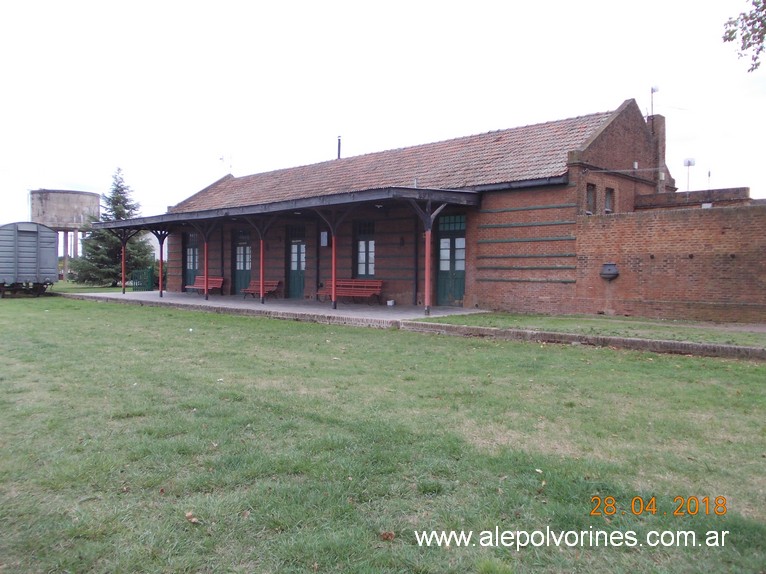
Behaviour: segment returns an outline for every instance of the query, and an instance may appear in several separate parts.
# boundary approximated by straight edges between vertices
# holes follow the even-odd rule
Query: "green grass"
[[[0,302],[2,367],[0,376],[0,572],[341,572],[356,573],[699,572],[760,572],[766,563],[766,391],[766,364],[660,355],[603,349],[443,337],[395,331],[369,330],[45,297]],[[415,530],[504,530],[634,530],[640,538],[652,530],[730,531],[724,548],[547,548],[419,547]],[[672,516],[674,496],[727,497],[726,515]],[[593,496],[615,497],[619,511],[610,518],[590,516]],[[628,506],[634,496],[656,497],[659,513],[634,516]]]
[[[748,346],[766,349],[766,330],[762,325],[744,324],[723,324],[666,320],[655,320],[643,318],[584,315],[557,316],[514,314],[497,312],[424,319],[429,322],[509,329],[517,329],[569,333],[598,336],[608,336],[703,343]]]

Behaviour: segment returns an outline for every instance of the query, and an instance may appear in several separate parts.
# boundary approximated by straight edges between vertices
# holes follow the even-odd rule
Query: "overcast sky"
[[[650,114],[652,85],[660,89],[654,96],[654,112],[667,116],[667,163],[682,192],[687,189],[686,157],[697,161],[688,171],[691,189],[749,186],[753,197],[766,197],[766,172],[761,164],[766,130],[766,67],[748,74],[749,60],[737,58],[736,46],[721,42],[724,21],[751,7],[745,0],[597,0],[529,2],[494,1],[293,1],[33,1],[0,3],[0,223],[29,220],[28,191],[40,188],[108,192],[116,167],[121,167],[145,215],[157,215],[231,171],[236,176],[334,159],[340,134],[344,157],[615,109],[626,99],[635,98],[643,111]]]

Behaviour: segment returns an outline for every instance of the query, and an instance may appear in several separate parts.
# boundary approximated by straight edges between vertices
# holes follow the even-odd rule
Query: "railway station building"
[[[112,230],[125,240],[138,230],[150,230],[167,250],[167,290],[183,291],[201,276],[222,278],[221,294],[235,295],[264,279],[258,294],[266,304],[265,281],[278,285],[274,296],[303,300],[327,293],[329,305],[336,306],[338,295],[326,288],[343,280],[380,280],[382,300],[423,307],[425,314],[435,305],[553,314],[597,313],[708,320],[763,321],[766,317],[766,205],[749,198],[749,188],[679,192],[665,162],[665,117],[643,116],[635,100],[627,100],[616,110],[240,177],[227,175],[168,210],[166,214],[94,225]]]

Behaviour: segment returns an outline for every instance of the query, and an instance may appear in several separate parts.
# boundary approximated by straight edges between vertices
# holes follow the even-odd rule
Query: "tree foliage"
[[[71,262],[72,270],[76,273],[78,282],[95,285],[117,285],[121,280],[122,243],[114,234],[106,230],[96,230],[89,226],[85,230],[86,236],[82,244],[82,256]],[[109,194],[102,194],[102,206],[100,220],[105,222],[129,219],[138,215],[140,210],[140,205],[132,199],[132,190],[124,181],[122,170],[118,168],[113,176],[112,185]],[[152,247],[141,237],[137,236],[128,241],[126,248],[126,270],[128,277],[133,270],[150,267],[153,262]]]
[[[739,42],[739,57],[750,55],[751,59],[751,65],[748,71],[752,72],[760,67],[760,58],[765,49],[766,35],[766,3],[762,0],[752,0],[753,9],[749,12],[742,12],[738,17],[729,19],[725,24],[724,42]]]

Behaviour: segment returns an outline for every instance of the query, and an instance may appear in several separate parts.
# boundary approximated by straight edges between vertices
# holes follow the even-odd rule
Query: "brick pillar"
[[[649,125],[652,135],[654,151],[654,165],[651,167],[656,168],[654,177],[656,186],[656,193],[663,193],[666,191],[665,187],[667,182],[664,178],[669,177],[666,173],[666,128],[665,117],[661,115],[653,115],[648,118]]]

